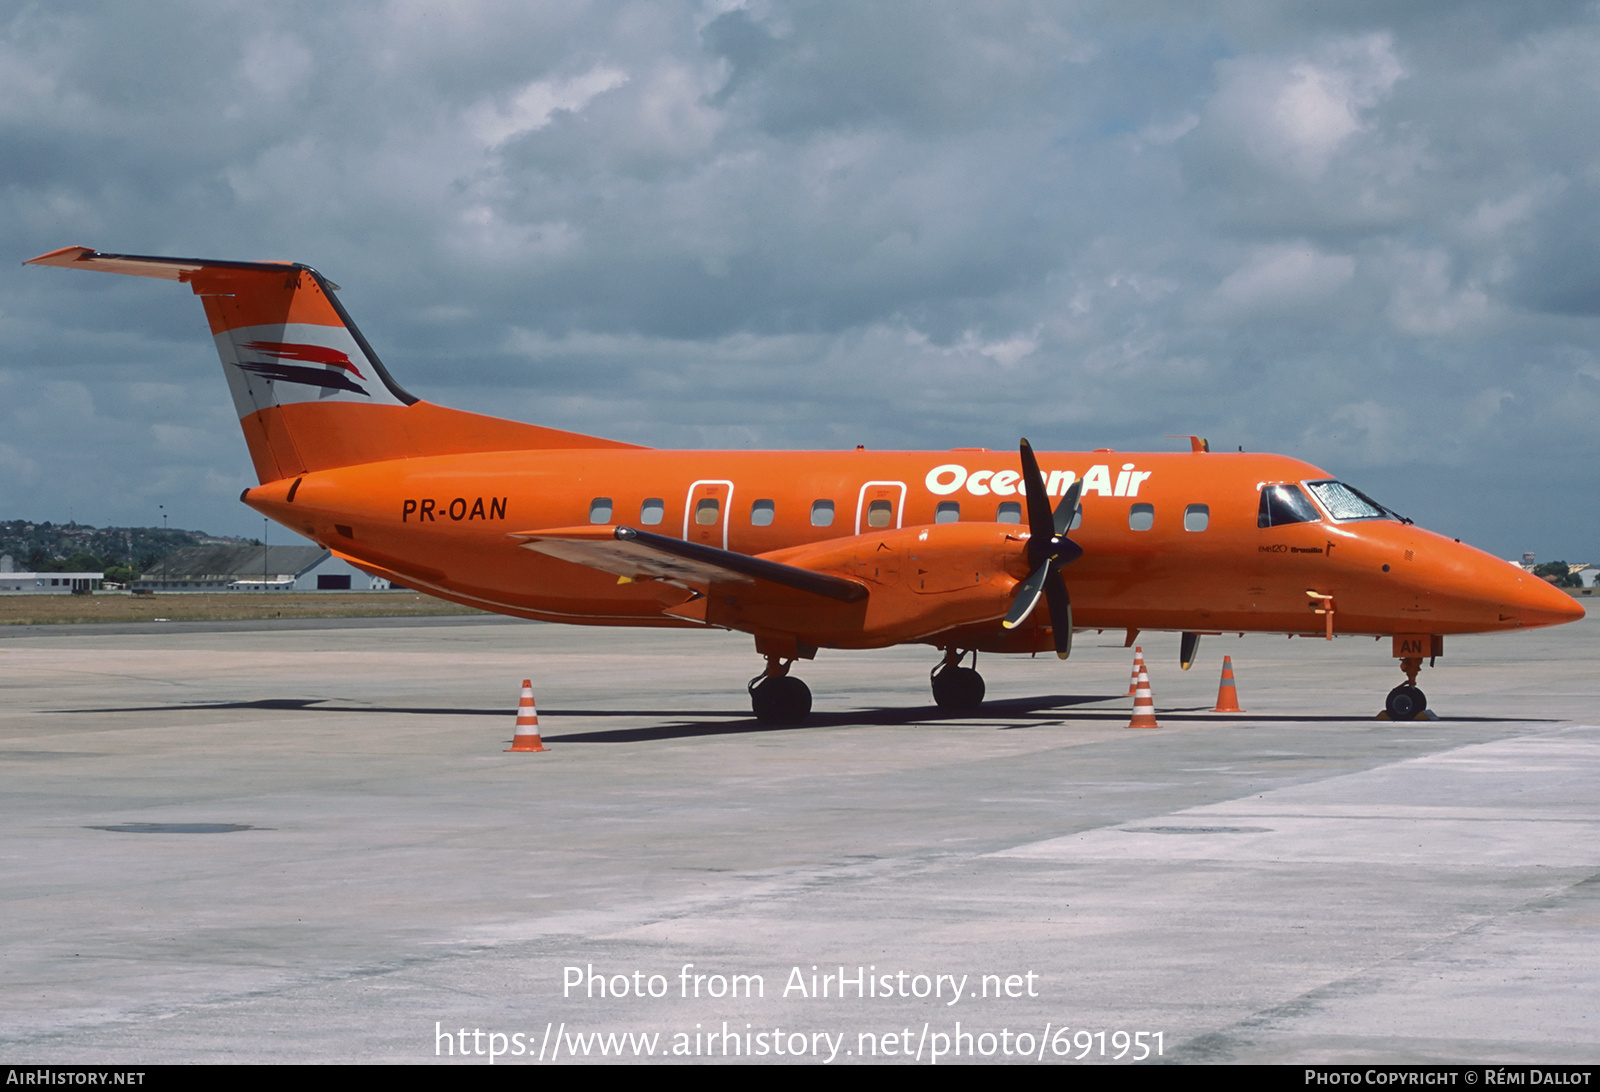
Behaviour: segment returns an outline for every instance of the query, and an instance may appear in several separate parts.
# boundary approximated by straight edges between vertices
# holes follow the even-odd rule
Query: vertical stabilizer
[[[445,408],[420,401],[395,383],[335,296],[335,287],[310,266],[294,263],[239,262],[98,253],[86,247],[68,247],[34,259],[28,263],[168,279],[188,284],[201,299],[259,480],[264,483],[322,469],[405,457],[528,448],[625,447],[632,445]]]

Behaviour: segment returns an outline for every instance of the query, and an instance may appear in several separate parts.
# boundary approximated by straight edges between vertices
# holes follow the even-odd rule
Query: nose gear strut
[[[1408,682],[1394,688],[1387,696],[1385,710],[1391,720],[1408,720],[1415,719],[1427,711],[1427,698],[1423,691],[1415,685],[1422,663],[1421,657],[1403,658],[1400,664]]]

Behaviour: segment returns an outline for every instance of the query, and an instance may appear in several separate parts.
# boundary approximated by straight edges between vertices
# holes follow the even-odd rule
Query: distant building
[[[104,572],[49,573],[18,572],[7,570],[0,572],[0,593],[59,594],[86,593],[99,588],[104,577]]]
[[[318,546],[275,546],[201,545],[175,551],[133,583],[132,589],[164,592],[229,591],[251,592],[337,590],[386,590],[390,582],[370,576]]]
[[[1578,576],[1582,587],[1591,588],[1596,585],[1597,576],[1600,576],[1600,570],[1590,563],[1579,562],[1577,563],[1566,563],[1568,574]],[[1528,572],[1532,572],[1536,566],[1535,553],[1527,552],[1522,555],[1522,560],[1510,562]],[[1552,579],[1546,575],[1547,580]]]

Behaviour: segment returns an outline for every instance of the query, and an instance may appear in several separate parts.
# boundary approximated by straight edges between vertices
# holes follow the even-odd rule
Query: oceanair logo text
[[[963,488],[974,496],[998,495],[1003,496],[1026,495],[1020,471],[1006,469],[998,471],[983,469],[970,472],[961,464],[945,464],[930,470],[925,479],[926,488],[935,495],[949,495]],[[1123,464],[1113,483],[1109,464],[1092,465],[1083,478],[1082,496],[1092,494],[1102,497],[1136,497],[1142,483],[1151,476],[1153,472],[1137,470],[1133,462]],[[1052,496],[1063,496],[1077,478],[1076,471],[1053,470],[1048,472],[1045,491]]]

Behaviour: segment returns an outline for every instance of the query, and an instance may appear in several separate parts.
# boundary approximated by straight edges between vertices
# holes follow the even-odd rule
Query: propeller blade
[[[1048,555],[1043,552],[1055,534],[1046,484],[1031,446],[1024,437],[1020,443],[1020,452],[1029,518],[1028,522],[1032,538],[1030,542],[1030,558],[1036,566]]]
[[[1014,629],[1021,625],[1033,611],[1046,587],[1046,579],[1050,573],[1052,567],[1048,562],[1032,572],[1019,588],[1014,601],[1003,622],[1003,629]]]
[[[1073,634],[1070,595],[1057,570],[1052,572],[1043,589],[1050,613],[1055,647],[1058,658],[1065,660],[1070,656]]]
[[[1082,479],[1075,479],[1056,509],[1053,518],[1053,528],[1056,536],[1064,535],[1069,529],[1071,522],[1076,514],[1082,489]]]

